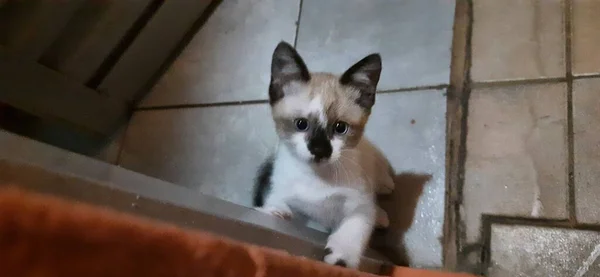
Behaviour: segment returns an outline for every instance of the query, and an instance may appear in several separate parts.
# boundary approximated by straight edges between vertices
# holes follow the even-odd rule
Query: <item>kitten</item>
[[[385,157],[362,135],[375,100],[376,88],[381,72],[381,59],[379,54],[371,54],[355,64],[339,77],[328,73],[310,73],[302,59],[290,44],[282,42],[277,45],[272,58],[269,99],[279,141],[275,154],[268,158],[260,168],[256,181],[254,204],[259,210],[288,220],[296,213],[303,214],[333,231],[327,240],[325,262],[331,264],[357,268],[375,225],[385,227],[389,224],[386,213],[376,205],[375,194],[390,193],[394,188],[393,171]]]

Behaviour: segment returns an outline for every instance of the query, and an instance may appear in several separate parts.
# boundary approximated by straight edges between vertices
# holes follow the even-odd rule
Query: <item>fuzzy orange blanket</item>
[[[142,276],[146,277],[255,276],[275,276],[279,277],[304,276],[373,276],[368,274],[332,266],[302,258],[291,256],[283,252],[245,244],[203,233],[183,230],[170,225],[118,213],[105,209],[27,192],[14,188],[0,189],[0,276],[21,277],[64,277],[75,276],[98,277],[123,277]],[[406,277],[446,277],[458,275],[402,268],[397,268],[392,275]]]

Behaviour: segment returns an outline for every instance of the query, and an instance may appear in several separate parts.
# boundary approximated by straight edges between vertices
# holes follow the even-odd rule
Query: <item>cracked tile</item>
[[[514,226],[494,224],[491,229],[491,260],[487,277],[533,277],[566,276],[585,277],[600,276],[600,232],[568,229],[528,226]]]
[[[600,32],[598,32],[598,26],[600,26],[600,1],[594,0],[573,0],[573,21],[572,26],[573,30],[572,39],[572,53],[573,73],[576,75],[583,75],[591,73],[596,73],[600,72],[600,52],[597,50],[600,43]]]
[[[563,28],[562,0],[529,1],[515,0],[498,1],[494,0],[478,0],[473,2],[474,13],[472,43],[472,65],[471,76],[474,81],[524,79],[546,77],[559,77],[565,75],[565,63],[564,52],[565,38]]]
[[[574,149],[575,175],[576,211],[578,220],[585,223],[596,224],[600,223],[600,185],[597,183],[600,178],[600,108],[600,79],[582,79],[574,81],[573,92],[573,107]]]
[[[465,182],[463,190],[467,240],[472,243],[478,239],[480,231],[480,219],[482,214],[548,218],[567,218],[567,167],[566,124],[566,84],[537,84],[533,85],[475,89],[472,93],[469,105],[467,145],[467,156],[465,168]]]

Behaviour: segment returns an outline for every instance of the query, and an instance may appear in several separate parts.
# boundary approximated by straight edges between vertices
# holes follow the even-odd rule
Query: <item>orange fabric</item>
[[[257,276],[289,277],[294,276],[374,276],[334,266],[298,257],[294,257],[283,252],[237,242],[203,233],[183,230],[171,225],[160,223],[78,203],[67,202],[56,198],[26,192],[13,188],[0,190],[0,276],[23,277],[64,277],[75,276],[98,277],[123,277],[142,276],[146,277]],[[450,275],[426,271],[397,268],[392,275],[398,277],[447,277],[464,275]]]

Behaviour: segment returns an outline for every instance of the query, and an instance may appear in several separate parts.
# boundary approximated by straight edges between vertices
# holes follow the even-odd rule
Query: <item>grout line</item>
[[[585,74],[573,75],[573,80],[583,79],[600,78],[600,73],[583,73]]]
[[[401,92],[410,92],[424,90],[440,90],[445,89],[449,87],[449,85],[445,84],[437,84],[439,85],[422,86],[410,87],[406,88],[402,88],[385,90],[381,90],[377,91],[377,94],[385,94]]]
[[[300,26],[300,22],[302,13],[303,3],[304,2],[303,0],[299,0],[299,7],[298,16],[296,22],[296,27],[294,40],[293,45],[295,49],[297,46],[299,32]]]
[[[568,166],[567,170],[568,176],[568,198],[567,209],[569,217],[569,221],[573,224],[577,224],[576,211],[575,182],[574,177],[574,141],[573,118],[573,85],[572,62],[572,49],[571,45],[572,39],[572,0],[564,0],[564,15],[565,39],[566,43],[565,48],[565,55],[567,86],[567,132],[568,162],[567,160]]]
[[[182,104],[162,106],[140,107],[134,109],[134,112],[150,111],[157,110],[169,110],[178,109],[201,108],[217,107],[226,106],[237,106],[250,105],[263,104],[267,104],[270,102],[267,100],[248,100],[246,101],[234,101],[226,102],[210,103],[188,104]]]
[[[454,207],[457,214],[457,225],[459,228],[457,240],[459,250],[463,247],[467,240],[466,227],[461,217],[462,215],[461,210],[464,185],[464,178],[466,170],[467,148],[468,120],[469,110],[469,101],[473,84],[471,77],[472,53],[472,41],[474,21],[474,0],[467,0],[469,20],[467,30],[466,55],[466,62],[464,86],[464,94],[461,103],[462,110],[460,142],[458,170],[459,177],[457,185],[457,192],[460,198],[460,204]]]
[[[485,88],[496,87],[509,86],[520,85],[535,84],[539,84],[558,83],[567,81],[567,77],[544,77],[546,78],[528,79],[524,79],[502,80],[477,82],[474,82],[472,85],[473,88]]]
[[[253,105],[258,104],[267,104],[270,102],[267,100],[246,100],[242,101],[233,101],[210,103],[183,104],[166,105],[162,106],[139,107],[134,109],[134,113],[135,112],[158,110],[187,109],[190,108],[206,108],[210,107],[231,106]],[[405,88],[393,90],[387,90],[377,91],[377,94],[388,94],[397,93],[416,92],[424,90],[439,90],[444,89],[448,87],[448,85],[435,85],[433,86],[428,86]]]
[[[466,245],[466,239],[465,226],[461,219],[462,215],[461,209],[463,202],[462,189],[463,191],[466,154],[466,147],[468,111],[468,105],[471,88],[470,70],[471,66],[471,43],[473,20],[473,4],[471,0],[457,0],[454,16],[452,47],[452,54],[450,78],[450,84],[447,88],[446,107],[446,140],[445,171],[446,175],[445,182],[446,194],[445,198],[443,254],[443,266],[446,271],[472,271],[468,258],[469,254],[482,248],[478,245]]]
[[[483,244],[480,253],[480,260],[481,264],[480,264],[478,273],[484,276],[489,276],[489,270],[491,263],[491,243],[492,235],[491,230],[492,228],[493,216],[487,215],[485,214],[481,216],[481,232],[480,237]]]
[[[538,227],[557,228],[573,230],[588,231],[600,231],[600,224],[577,224],[573,225],[568,219],[559,219],[537,218],[518,216],[509,216],[499,215],[483,214],[482,217],[482,223],[497,224],[511,226],[525,226]]]

